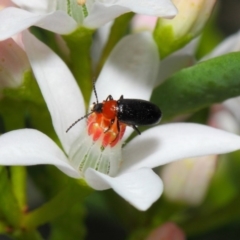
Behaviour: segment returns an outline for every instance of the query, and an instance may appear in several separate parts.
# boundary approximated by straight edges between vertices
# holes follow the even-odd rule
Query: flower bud
[[[205,196],[210,182],[215,171],[216,165],[217,155],[210,155],[212,156],[197,157],[171,163],[163,167],[161,174],[164,184],[165,188],[164,192],[167,198],[173,201],[177,202],[183,202],[188,204],[194,206],[201,204]]]
[[[183,230],[178,227],[175,223],[171,222],[168,222],[164,224],[152,231],[150,235],[148,236],[147,240],[184,240],[186,239]]]
[[[199,34],[206,22],[210,16],[214,5],[217,0],[173,0],[173,1],[179,12],[177,16],[173,19],[159,19],[157,26],[154,33],[159,49],[161,56],[164,57],[186,45],[190,41]]]
[[[13,39],[10,38],[4,41],[0,41],[0,89],[2,89],[8,87],[19,87],[22,82],[24,75],[24,74],[30,67],[27,57],[24,51]]]

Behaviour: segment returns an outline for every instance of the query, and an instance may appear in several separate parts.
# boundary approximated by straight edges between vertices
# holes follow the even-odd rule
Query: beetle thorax
[[[102,112],[103,116],[108,119],[115,119],[115,118],[117,115],[118,108],[117,105],[117,101],[113,100],[108,100],[110,101],[107,101],[103,103]]]

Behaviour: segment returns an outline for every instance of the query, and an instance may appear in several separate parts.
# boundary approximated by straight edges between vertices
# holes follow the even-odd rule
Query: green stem
[[[20,227],[22,213],[19,207],[18,201],[17,200],[12,190],[12,187],[8,177],[8,173],[5,167],[0,167],[0,183],[1,181],[0,188],[0,213],[1,217],[6,224],[12,227],[16,228]]]
[[[13,192],[19,204],[21,210],[24,211],[26,208],[26,175],[27,177],[26,168],[23,166],[11,166],[10,169],[12,186]]]
[[[85,102],[87,105],[89,102],[92,90],[92,80],[91,71],[92,67],[90,55],[92,43],[92,36],[94,32],[93,30],[88,29],[81,27],[69,35],[64,35],[63,37],[70,51],[70,59],[69,67],[71,70],[76,80],[79,85],[84,96]]]
[[[127,31],[129,27],[129,23],[132,18],[135,15],[132,13],[127,13],[117,18],[114,23],[111,29],[110,36],[109,34],[108,40],[104,48],[100,59],[97,68],[96,72],[96,76],[98,76],[107,58],[114,47],[123,36],[126,35]]]
[[[79,202],[79,204],[81,204],[80,200],[83,200],[86,196],[90,194],[91,190],[90,188],[86,186],[82,186],[80,190],[78,183],[77,185],[75,181],[74,182],[70,180],[69,179],[68,185],[52,199],[37,209],[30,212],[26,215],[25,216],[23,220],[23,226],[27,229],[35,229],[35,228],[48,222],[50,222],[58,217],[68,210],[74,203]]]

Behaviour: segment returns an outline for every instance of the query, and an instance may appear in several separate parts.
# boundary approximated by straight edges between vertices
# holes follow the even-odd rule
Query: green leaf
[[[3,98],[0,102],[0,114],[2,122],[1,125],[2,125],[1,129],[1,133],[16,129],[24,128],[25,124],[25,113],[24,108],[25,108],[22,102],[16,101],[12,99],[8,98]]]
[[[57,167],[50,166],[33,166],[28,169],[31,177],[36,185],[43,193],[48,201],[48,202],[37,210],[35,210],[39,212],[32,217],[36,218],[36,224],[40,224],[38,222],[51,221],[51,235],[49,239],[53,240],[58,239],[83,239],[85,234],[85,228],[83,224],[83,220],[85,213],[83,201],[85,201],[85,197],[92,191],[88,186],[80,181],[77,181],[68,177],[56,168]],[[49,210],[49,216],[46,214]]]
[[[46,134],[54,140],[58,141],[58,139],[52,125],[51,117],[45,102],[43,98],[37,83],[32,73],[33,72],[27,72],[24,77],[24,81],[19,88],[7,88],[2,91],[3,98],[0,102],[0,115],[3,123],[2,132],[6,132],[11,130],[23,128],[25,127],[37,129]]]
[[[230,98],[240,95],[240,70],[239,66],[240,58],[240,53],[232,53],[212,59],[182,70],[175,74],[154,90],[151,100],[161,108],[164,120],[172,118],[181,114],[191,113],[208,106],[214,103],[218,103]]]
[[[239,205],[240,197],[238,196],[226,206],[225,207],[216,209],[216,211],[212,211],[204,212],[202,215],[200,211],[200,213],[194,216],[194,215],[190,216],[190,218],[186,222],[179,224],[180,226],[188,236],[195,235],[195,236],[202,233],[209,231],[213,231],[212,230],[234,222],[235,221],[239,221],[240,217],[240,212]]]
[[[36,103],[37,104],[45,104],[41,92],[35,79],[31,71],[27,71],[29,72],[26,72],[23,78],[23,82],[20,87],[16,88],[5,88],[3,91],[3,96],[17,101],[22,100],[23,100]]]
[[[0,215],[6,224],[9,224],[9,226],[17,228],[20,227],[22,213],[20,209],[19,205],[13,192],[11,184],[9,180],[8,175],[6,168],[1,166],[0,169],[0,183],[1,181],[0,188]]]
[[[234,186],[232,176],[233,175],[232,168],[231,170],[232,159],[229,158],[232,153],[227,155],[222,155],[218,161],[216,169],[210,184],[209,187],[207,194],[205,198],[204,205],[206,209],[217,210],[221,208],[223,208],[237,196],[239,190],[238,189],[238,185]]]
[[[30,166],[26,169],[28,169],[28,173],[31,178],[36,186],[41,192],[45,197],[48,200],[52,198],[58,194],[67,184],[68,183],[69,177],[61,172],[59,169],[54,166],[50,165],[39,165],[37,166]]]
[[[32,230],[28,231],[24,230],[19,231],[21,230],[17,231],[16,231],[11,234],[10,233],[10,237],[13,237],[14,240],[43,240],[43,239],[38,231],[34,230]]]

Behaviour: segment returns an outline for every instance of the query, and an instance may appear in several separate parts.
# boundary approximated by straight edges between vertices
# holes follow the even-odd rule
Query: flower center
[[[87,168],[92,168],[98,171],[114,177],[117,173],[122,160],[122,145],[121,140],[123,136],[126,129],[126,124],[119,122],[117,118],[111,119],[107,118],[101,113],[94,112],[87,118],[87,129],[85,129],[79,137],[74,143],[70,150],[69,157],[73,166],[79,170],[83,177],[85,172]]]
[[[126,128],[126,124],[119,122],[117,118],[111,119],[107,118],[101,113],[93,113],[88,117],[87,124],[89,137],[91,135],[94,142],[100,139],[102,146],[102,148],[106,148],[109,144],[110,147],[114,147],[122,138],[124,134]]]

